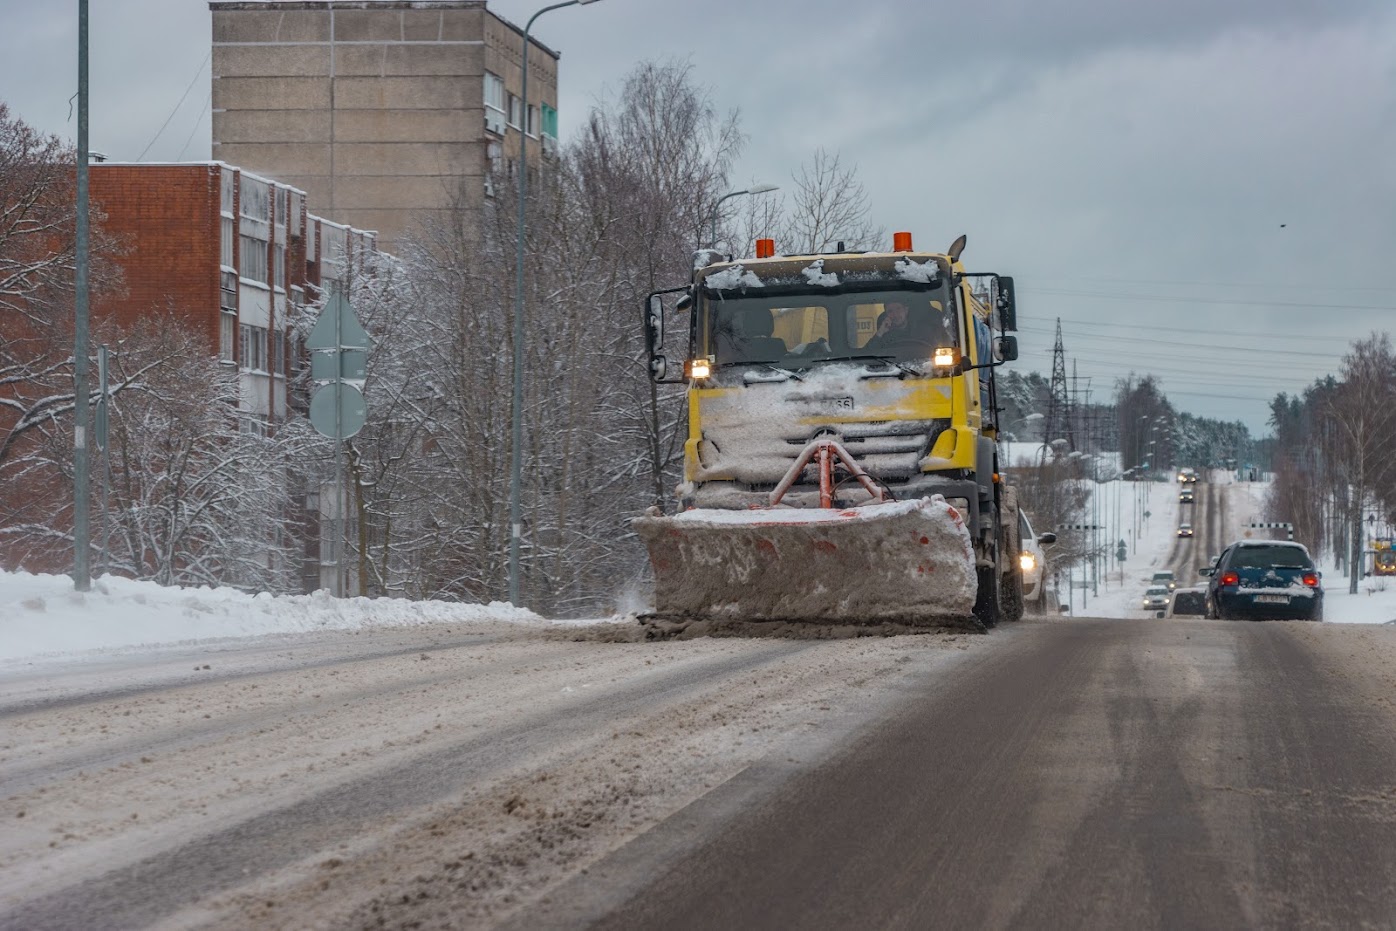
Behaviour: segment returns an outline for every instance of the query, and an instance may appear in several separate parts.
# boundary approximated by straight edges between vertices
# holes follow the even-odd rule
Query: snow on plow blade
[[[656,578],[656,616],[663,618],[701,618],[863,624],[888,622],[925,623],[970,616],[977,589],[972,546],[961,517],[940,495],[916,500],[888,502],[847,509],[691,510],[672,517],[646,516],[635,519],[634,527],[646,543]]]

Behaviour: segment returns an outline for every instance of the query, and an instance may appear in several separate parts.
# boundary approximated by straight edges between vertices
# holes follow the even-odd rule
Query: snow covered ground
[[[262,635],[487,621],[540,626],[586,622],[552,622],[506,603],[476,604],[360,598],[335,599],[323,591],[303,596],[250,595],[230,588],[179,588],[109,576],[95,580],[89,593],[77,593],[68,576],[0,572],[0,662],[41,655]]]
[[[335,599],[322,592],[305,596],[248,595],[228,588],[174,588],[108,576],[95,581],[89,593],[76,593],[69,577],[0,571],[0,662],[35,658],[43,655],[119,649],[146,645],[262,635],[487,621],[521,625],[598,624],[614,618],[557,622],[502,602],[487,605],[363,598]],[[1072,576],[1072,613],[1078,616],[1147,617],[1138,605],[1151,573],[1167,565],[1179,517],[1176,483],[1112,481],[1096,485],[1096,502],[1087,509],[1086,522],[1102,525],[1101,539],[1113,543],[1124,540],[1129,551],[1122,568],[1111,562],[1109,570],[1082,589],[1080,571]],[[1348,594],[1347,580],[1331,566],[1325,566],[1325,615],[1328,622],[1381,623],[1396,619],[1396,583],[1385,579],[1362,579],[1357,596]],[[1239,528],[1262,517],[1266,483],[1235,483],[1227,491],[1228,510],[1223,533],[1240,534]],[[1225,473],[1213,475],[1214,482],[1231,484]],[[1065,604],[1067,577],[1060,580]]]

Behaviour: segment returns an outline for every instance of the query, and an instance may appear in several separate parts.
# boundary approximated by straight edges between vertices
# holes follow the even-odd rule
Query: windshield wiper
[[[758,367],[777,373],[799,382],[805,381],[796,372],[783,368],[767,362],[743,361],[737,362],[718,363],[717,368],[730,368],[739,366]]]
[[[833,357],[819,361],[878,361],[893,366],[906,375],[919,376],[923,373],[914,368],[910,364],[898,359],[892,355],[881,355],[868,354],[849,356]]]
[[[770,363],[752,363],[770,370],[785,375],[798,382],[805,381],[795,371],[782,368]]]

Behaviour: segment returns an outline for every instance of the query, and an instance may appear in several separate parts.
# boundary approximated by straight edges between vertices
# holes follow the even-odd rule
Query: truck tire
[[[1024,600],[1022,572],[1015,566],[1013,570],[1001,576],[1000,592],[1001,596],[1001,610],[1002,618],[1008,622],[1016,622],[1023,617],[1025,605]]]
[[[1000,577],[996,567],[977,568],[978,590],[973,611],[975,617],[986,629],[995,627],[1001,615],[1000,591],[999,587]]]

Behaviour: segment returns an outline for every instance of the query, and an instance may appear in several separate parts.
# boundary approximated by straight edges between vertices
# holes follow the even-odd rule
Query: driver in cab
[[[914,353],[927,355],[935,348],[934,344],[937,338],[949,338],[937,332],[930,318],[929,309],[919,308],[914,313],[905,303],[889,300],[878,319],[876,332],[862,348],[867,351],[879,354],[901,354]],[[944,334],[948,334],[950,330],[943,320],[941,326]],[[943,343],[949,345],[954,341]]]

